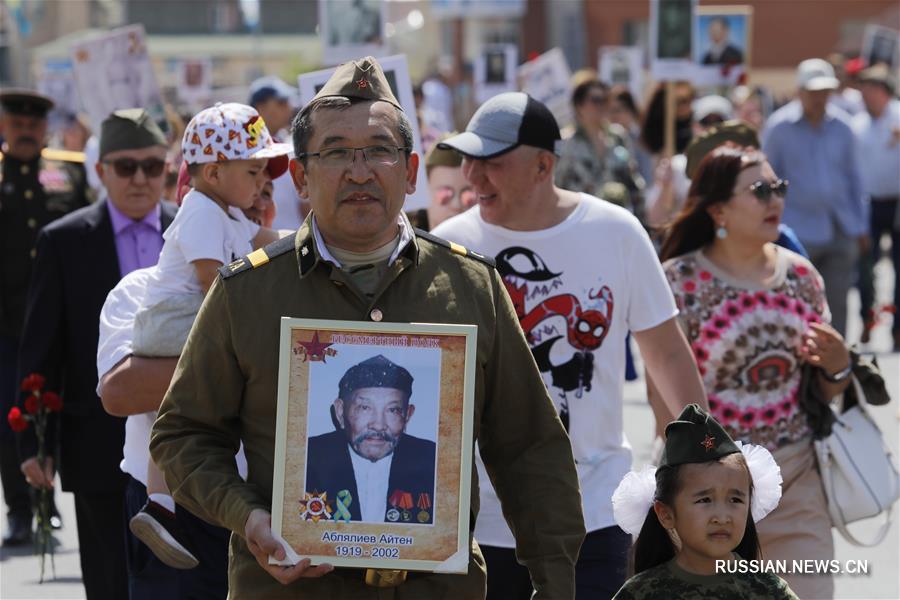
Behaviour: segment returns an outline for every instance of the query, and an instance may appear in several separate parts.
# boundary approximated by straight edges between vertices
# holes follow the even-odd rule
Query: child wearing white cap
[[[245,217],[241,210],[251,207],[267,179],[279,177],[287,169],[291,145],[275,143],[261,117],[253,107],[235,103],[219,104],[197,113],[187,127],[181,144],[193,187],[184,197],[181,208],[164,235],[164,243],[157,266],[149,278],[145,301],[136,316],[134,331],[134,355],[167,357],[179,355],[206,293],[216,278],[219,268],[277,239],[277,233],[254,223]],[[132,532],[152,549],[160,560],[175,568],[192,568],[198,564],[175,519],[175,504],[160,472],[150,460],[147,481],[148,502],[130,522]]]

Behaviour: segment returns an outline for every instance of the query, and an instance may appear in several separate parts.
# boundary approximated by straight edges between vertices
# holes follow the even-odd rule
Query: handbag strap
[[[892,523],[892,515],[893,505],[890,505],[885,512],[886,517],[884,522],[878,531],[870,542],[863,542],[856,538],[849,530],[845,524],[841,522],[833,523],[834,526],[845,539],[853,545],[861,547],[872,547],[881,543],[887,535]]]
[[[849,530],[844,522],[840,519],[832,519],[833,525],[846,540],[853,545],[861,547],[871,547],[880,544],[886,536],[890,528],[892,521],[893,503],[884,510],[885,521],[870,542],[863,542],[856,538]],[[831,503],[833,481],[831,472],[832,466],[832,460],[830,454],[827,450],[819,450],[820,443],[816,443],[820,475],[826,492],[826,500]],[[851,375],[852,384],[856,390],[859,409],[874,423],[875,421],[868,409],[868,405],[861,385],[855,375]],[[887,457],[891,456],[890,449],[882,437],[882,443]],[[839,402],[839,411],[844,407],[842,398]],[[840,412],[836,415],[840,419]]]

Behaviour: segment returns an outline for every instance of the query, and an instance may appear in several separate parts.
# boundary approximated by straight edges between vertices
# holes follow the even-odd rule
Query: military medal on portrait
[[[469,511],[473,414],[476,326],[353,322],[282,318],[275,467],[271,526],[293,549],[284,565],[309,557],[313,564],[329,563],[336,566],[466,573],[469,557]]]

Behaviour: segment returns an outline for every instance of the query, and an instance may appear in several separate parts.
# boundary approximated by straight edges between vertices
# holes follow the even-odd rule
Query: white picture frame
[[[344,62],[369,55],[379,57],[387,53],[385,23],[386,25],[386,9],[384,0],[318,0],[319,34],[322,44],[322,54],[325,64],[337,65]]]

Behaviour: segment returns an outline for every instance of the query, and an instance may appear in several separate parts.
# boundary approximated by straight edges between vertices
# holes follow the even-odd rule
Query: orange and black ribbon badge
[[[429,510],[432,506],[430,494],[422,492],[418,497],[417,506],[420,510],[417,516],[418,521],[421,523],[427,523],[430,518]]]
[[[392,507],[386,512],[386,518],[390,521],[395,522],[398,520],[405,522],[410,522],[412,518],[410,510],[413,506],[412,493],[400,490],[395,490],[390,496],[388,502]]]

